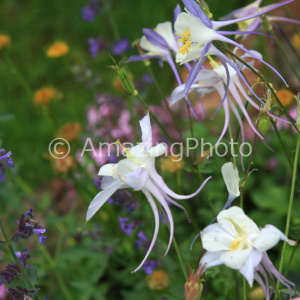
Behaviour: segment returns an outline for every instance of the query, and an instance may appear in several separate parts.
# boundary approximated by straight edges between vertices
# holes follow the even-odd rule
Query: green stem
[[[8,246],[9,252],[13,260],[18,266],[22,274],[30,289],[35,290],[37,294],[37,291],[34,285],[31,281],[24,267],[19,260],[16,255],[10,240],[9,240],[6,232],[2,223],[1,218],[0,220],[0,224],[1,230],[5,239],[7,246]]]
[[[113,35],[114,39],[116,42],[120,40],[120,35],[119,30],[116,24],[113,14],[112,15],[110,4],[106,4],[106,3],[104,0],[103,3],[104,3],[108,18]]]
[[[287,219],[286,224],[285,235],[287,236],[289,235],[289,231],[291,218],[292,213],[294,196],[295,192],[295,185],[297,174],[298,159],[299,155],[300,143],[300,134],[298,134],[297,138],[296,153],[295,151],[294,165],[292,179],[291,189],[289,203]],[[284,243],[282,249],[279,270],[280,274],[282,272],[283,264],[283,260],[286,248],[286,243]],[[278,290],[280,286],[280,281],[277,281],[277,285],[276,286]]]
[[[287,55],[286,52],[278,39],[272,27],[269,23],[270,27],[269,29],[276,43],[280,49],[281,52],[287,62],[289,66],[290,67],[300,83],[300,78],[297,71]]]
[[[232,131],[231,124],[229,121],[228,129],[229,131],[230,141],[233,142],[233,136]],[[236,161],[235,150],[233,146],[233,152],[235,153],[232,153],[233,160],[234,166],[237,166]]]
[[[151,68],[150,63],[149,64],[145,64],[149,73],[153,80],[155,85],[161,96],[164,102],[169,113],[170,114],[175,127],[181,139],[181,141],[183,141],[183,137],[181,132],[178,126],[178,122],[177,122],[173,113],[170,107],[162,90],[161,87],[158,82]]]
[[[10,67],[12,71],[16,76],[23,87],[25,91],[29,98],[33,99],[33,94],[31,90],[31,89],[22,75],[11,59],[8,51],[4,51],[4,57],[6,61],[6,62]]]
[[[181,268],[186,281],[188,280],[188,276],[184,265],[183,262],[179,249],[178,245],[176,241],[175,236],[173,236],[173,243]],[[168,219],[165,214],[165,213],[160,204],[158,206],[161,212],[162,213],[167,225],[169,230],[170,230],[170,226],[167,220],[169,220]]]
[[[247,289],[246,280],[243,276],[243,300],[247,300]]]
[[[66,286],[62,277],[58,269],[57,268],[57,264],[53,259],[46,248],[42,246],[39,247],[44,257],[47,261],[49,263],[49,267],[52,269],[56,277],[58,283],[63,294],[65,299],[72,300],[73,298],[70,293]]]

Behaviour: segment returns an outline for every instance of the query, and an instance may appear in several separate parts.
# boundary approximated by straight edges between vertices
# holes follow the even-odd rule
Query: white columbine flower
[[[223,264],[230,268],[239,270],[246,279],[252,288],[254,279],[258,281],[265,293],[266,299],[270,299],[269,284],[267,274],[272,278],[276,278],[284,285],[288,288],[291,296],[292,292],[291,286],[295,287],[295,285],[280,274],[274,266],[268,256],[266,251],[273,248],[281,239],[291,245],[296,245],[295,241],[290,240],[280,231],[275,227],[271,225],[267,225],[263,228],[258,228],[256,224],[248,217],[247,217],[242,209],[238,207],[232,207],[220,212],[217,218],[218,223],[210,225],[204,229],[201,233],[203,248],[207,251],[199,263],[204,266],[204,271],[211,267],[218,265]],[[260,277],[259,272],[265,281]]]
[[[152,196],[155,197],[166,213],[170,226],[170,237],[168,246],[165,255],[167,254],[172,242],[174,231],[174,226],[172,214],[168,204],[168,202],[184,210],[187,216],[185,208],[169,197],[181,200],[188,199],[193,197],[199,193],[205,184],[210,178],[206,179],[195,193],[185,196],[179,195],[170,190],[161,177],[157,172],[155,168],[155,158],[165,153],[166,149],[165,144],[158,144],[152,148],[152,132],[149,114],[147,114],[140,122],[142,133],[142,141],[144,142],[137,145],[126,151],[127,158],[121,160],[116,164],[107,164],[101,167],[98,174],[103,177],[101,187],[103,190],[99,192],[90,204],[87,212],[86,219],[88,221],[118,189],[128,188],[132,188],[137,191],[140,190],[144,193],[153,211],[155,223],[154,235],[149,248],[142,262],[133,272],[141,268],[153,248],[156,241],[159,229],[159,212],[156,204]]]

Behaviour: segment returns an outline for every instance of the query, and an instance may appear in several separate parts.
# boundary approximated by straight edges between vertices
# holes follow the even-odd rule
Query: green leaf
[[[2,241],[0,241],[0,250],[4,248],[5,246],[6,242]]]
[[[28,267],[27,272],[28,276],[33,285],[35,285],[39,282],[38,273],[37,267],[34,266],[29,268]]]
[[[20,237],[16,234],[15,233],[11,240],[11,242],[14,242],[15,243],[19,241]]]

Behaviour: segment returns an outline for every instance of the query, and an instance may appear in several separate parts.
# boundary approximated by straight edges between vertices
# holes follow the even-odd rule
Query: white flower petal
[[[174,36],[172,27],[172,23],[170,21],[166,21],[166,22],[161,23],[156,26],[156,32],[163,37],[166,41],[170,49],[176,51],[176,42]]]
[[[127,184],[125,185],[127,185],[135,190],[141,190],[146,184],[149,178],[149,176],[148,171],[144,168],[140,168],[135,171],[136,172],[131,173],[121,176],[120,177],[121,180]]]
[[[226,250],[230,250],[230,246],[232,243],[234,239],[234,237],[233,237],[227,233],[221,232],[208,232],[202,236],[202,240],[203,248],[208,251],[212,252]]]
[[[270,231],[277,233],[280,235],[280,239],[288,243],[289,245],[294,246],[296,245],[296,241],[288,239],[281,231],[274,226],[272,225],[266,225],[264,228],[269,230]]]
[[[114,177],[119,176],[125,175],[131,173],[135,171],[140,167],[133,159],[127,158],[118,162],[117,166],[116,164],[116,169],[114,173]]]
[[[222,253],[221,259],[225,265],[233,269],[239,269],[243,267],[251,253],[253,249],[251,247],[249,248],[244,250],[230,251],[226,251],[223,255]]]
[[[205,254],[201,259],[200,263],[203,267],[205,265],[203,272],[205,272],[208,268],[222,264],[223,264],[223,262],[220,258],[224,251],[220,251],[216,252],[209,252],[205,253]]]
[[[233,220],[239,227],[247,233],[247,235],[254,234],[259,234],[259,229],[255,223],[249,217],[245,215],[238,215],[234,217]]]
[[[149,151],[148,151],[151,157],[157,157],[162,155],[166,153],[167,149],[165,144],[161,143],[155,146],[150,148]]]
[[[237,197],[240,195],[239,186],[239,179],[238,170],[231,161],[230,163],[226,163],[222,166],[221,171],[229,194],[236,198]]]
[[[100,169],[98,173],[99,176],[112,176],[114,172],[116,169],[117,164],[105,164],[107,165],[103,165]]]
[[[142,140],[145,146],[145,149],[148,150],[152,145],[152,130],[151,126],[149,113],[147,113],[142,120],[139,121],[142,133]]]
[[[86,221],[88,221],[102,206],[122,184],[120,180],[115,180],[113,185],[97,194],[90,204],[88,208],[87,214],[86,217]]]
[[[261,261],[262,257],[262,253],[254,249],[253,250],[248,258],[246,262],[240,269],[241,274],[245,277],[251,287],[252,287],[253,283],[254,277],[255,268],[258,266]]]

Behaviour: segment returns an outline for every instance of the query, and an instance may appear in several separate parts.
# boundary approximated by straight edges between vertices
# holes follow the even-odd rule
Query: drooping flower
[[[263,63],[269,67],[285,82],[281,75],[270,65],[252,51],[250,51],[240,44],[226,37],[226,35],[243,34],[252,34],[256,32],[240,31],[220,31],[219,28],[242,21],[251,19],[290,2],[294,0],[289,0],[281,2],[267,9],[263,12],[259,12],[246,17],[232,20],[222,21],[212,21],[208,18],[195,0],[182,0],[186,7],[186,11],[179,14],[175,23],[175,36],[178,36],[179,49],[176,56],[176,62],[183,64],[198,59],[191,70],[187,81],[184,94],[186,98],[189,90],[202,66],[205,60],[207,55],[215,55],[220,59],[223,65],[226,62],[239,72],[239,71],[235,64],[216,48],[212,44],[213,41],[221,41],[233,45],[249,54],[249,55]]]
[[[46,228],[42,228],[42,227],[39,222],[33,219],[33,211],[31,208],[29,211],[23,214],[22,215],[20,219],[15,221],[18,226],[17,231],[16,229],[16,234],[18,237],[23,239],[27,239],[35,233],[38,237],[39,238],[39,242],[42,246],[46,241],[47,237],[41,235],[46,232]]]
[[[242,18],[258,13],[263,13],[277,8],[279,4],[275,3],[267,6],[259,7],[262,1],[263,0],[257,0],[242,8],[238,9],[234,11],[222,18],[222,20],[234,19],[238,19]],[[256,17],[243,21],[237,23],[240,31],[250,31],[250,32],[259,30],[262,24],[262,20],[260,17]],[[293,23],[300,25],[300,21],[293,19],[279,16],[275,16],[265,15],[265,18],[272,23],[278,21]],[[248,35],[243,35],[244,38]]]
[[[234,199],[240,196],[239,185],[239,179],[238,170],[236,166],[231,162],[228,162],[223,165],[221,169],[222,174],[228,193],[228,199],[225,205],[222,210],[228,208],[231,204]]]
[[[158,208],[152,196],[154,196],[165,211],[170,224],[170,237],[168,246],[165,255],[167,254],[172,242],[174,231],[174,226],[172,214],[167,202],[171,203],[180,208],[187,214],[185,208],[170,198],[172,197],[179,200],[192,198],[199,193],[209,178],[205,180],[195,193],[185,196],[179,195],[173,192],[165,183],[162,178],[157,172],[155,168],[155,158],[165,153],[166,149],[164,144],[158,144],[152,148],[152,133],[149,114],[147,114],[140,122],[142,133],[142,140],[143,142],[125,151],[127,157],[116,164],[107,164],[101,167],[99,171],[99,176],[104,176],[102,180],[101,186],[103,190],[95,197],[89,206],[86,217],[87,222],[93,216],[114,193],[119,189],[132,188],[136,191],[141,190],[146,197],[153,211],[155,222],[155,228],[153,238],[148,250],[142,262],[133,272],[136,272],[144,263],[148,257],[154,246],[158,235],[159,227],[159,213]]]
[[[238,111],[232,99],[237,103],[253,131],[259,136],[262,141],[264,138],[254,125],[242,101],[241,95],[247,100],[249,104],[259,111],[261,109],[259,105],[254,102],[248,94],[242,84],[240,77],[245,82],[244,78],[240,73],[246,68],[242,63],[238,63],[235,68],[225,63],[221,66],[214,61],[212,61],[213,70],[206,69],[199,71],[192,84],[187,92],[195,90],[199,93],[203,95],[216,91],[217,91],[221,99],[221,103],[214,115],[217,113],[221,106],[223,106],[225,114],[225,120],[222,132],[216,144],[217,145],[224,136],[228,128],[230,116],[230,108],[236,117],[241,129],[242,139],[244,143],[245,136],[243,123]],[[184,98],[188,83],[180,85],[174,89],[170,97],[170,105],[172,105]],[[244,60],[251,55],[246,54],[240,57]],[[258,52],[251,50],[251,53],[255,53],[256,57],[261,56]],[[278,119],[278,117],[267,111],[271,116]],[[229,91],[233,99],[229,98],[228,91]],[[252,67],[254,63],[253,61],[249,63]],[[224,89],[224,82],[226,85],[226,89]],[[265,105],[260,98],[259,100]]]
[[[61,57],[65,55],[69,52],[69,48],[67,44],[64,42],[55,42],[55,43],[51,45],[48,49],[46,53],[49,58],[56,58]]]
[[[205,265],[204,271],[213,266],[224,264],[228,267],[234,269],[239,270],[246,279],[252,288],[254,279],[258,281],[265,293],[266,299],[270,299],[269,283],[267,273],[271,278],[275,278],[288,288],[291,298],[292,289],[295,285],[278,272],[267,255],[266,251],[273,248],[281,239],[291,245],[296,245],[295,241],[289,240],[282,232],[272,225],[267,225],[263,228],[258,228],[256,224],[248,217],[247,217],[242,209],[238,207],[231,207],[231,208],[221,211],[217,217],[218,223],[210,225],[204,229],[201,233],[203,248],[207,251],[200,261],[201,265]],[[265,283],[259,274],[259,272],[265,280]]]

